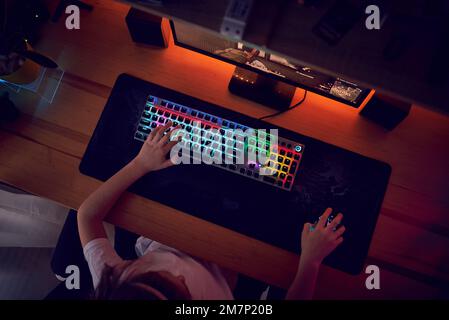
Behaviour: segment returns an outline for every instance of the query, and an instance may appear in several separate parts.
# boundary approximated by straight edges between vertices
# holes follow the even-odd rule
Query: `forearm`
[[[106,237],[106,234],[103,225],[103,221],[111,209],[126,189],[142,176],[145,173],[132,161],[104,183],[82,203],[78,211],[78,228],[81,242],[83,246],[95,238]]]
[[[125,190],[143,175],[143,172],[137,167],[133,161],[132,161],[124,167],[104,183],[85,200],[81,205],[79,209],[79,215],[93,219],[104,220],[107,214]]]
[[[293,300],[307,300],[313,298],[314,292],[319,270],[321,263],[336,247],[342,243],[343,239],[341,236],[345,230],[344,226],[338,227],[341,222],[343,216],[340,212],[330,223],[327,223],[332,212],[332,208],[327,208],[316,224],[305,223],[303,229],[301,237],[301,255],[297,273],[293,282],[286,296],[286,299]]]
[[[286,298],[288,300],[308,300],[312,299],[314,292],[315,287],[320,265],[320,263],[307,261],[304,259],[300,259],[297,273],[293,282],[287,293]]]
[[[82,203],[78,211],[78,229],[81,242],[84,247],[90,241],[97,238],[105,237],[106,235],[103,225],[103,221],[110,210],[124,191],[138,179],[148,172],[167,168],[174,164],[171,160],[166,158],[168,153],[180,140],[169,141],[174,131],[170,129],[173,124],[169,121],[163,126],[159,126],[149,134],[138,155],[127,165],[107,181]],[[178,125],[175,129],[181,129]],[[170,131],[170,134],[163,134]]]

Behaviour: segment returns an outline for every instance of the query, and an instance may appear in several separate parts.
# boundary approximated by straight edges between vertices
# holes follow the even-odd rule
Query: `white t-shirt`
[[[156,271],[166,271],[170,273],[174,276],[182,275],[185,279],[185,283],[191,295],[193,300],[233,300],[232,292],[221,270],[216,264],[204,261],[187,255],[175,249],[143,237],[140,237],[136,243],[136,252],[143,272]],[[91,241],[84,246],[84,255],[89,266],[95,289],[98,284],[105,265],[114,266],[123,261],[118,255],[107,238],[98,238]]]

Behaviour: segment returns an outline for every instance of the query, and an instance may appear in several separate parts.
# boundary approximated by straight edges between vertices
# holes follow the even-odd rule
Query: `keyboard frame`
[[[270,168],[264,171],[262,163],[249,163],[248,154],[249,148],[261,150],[257,145],[260,128],[252,128],[223,117],[218,116],[175,102],[164,97],[160,97],[150,94],[147,99],[134,135],[134,139],[144,142],[149,133],[158,126],[165,125],[169,119],[173,123],[173,127],[182,123],[186,125],[187,129],[192,128],[191,124],[193,119],[204,124],[205,129],[195,127],[191,130],[200,129],[200,139],[204,138],[202,133],[209,129],[221,130],[222,140],[221,145],[228,143],[225,139],[226,135],[240,129],[243,135],[239,134],[245,140],[243,143],[245,164],[236,163],[236,156],[232,155],[232,163],[211,163],[210,165],[269,185],[287,191],[291,191],[298,172],[305,147],[304,144],[279,136],[277,153],[266,150],[262,150],[267,152],[268,161],[264,164]],[[188,147],[192,144],[197,145],[197,140],[193,141],[192,132],[185,130],[189,138],[184,135],[181,145]],[[256,133],[256,137],[246,137],[250,130]],[[192,152],[189,158],[202,161],[194,157],[196,152]],[[212,144],[220,145],[215,140],[207,139]],[[256,156],[258,151],[252,152]],[[264,133],[259,135],[263,137]],[[189,120],[188,124],[185,120]]]

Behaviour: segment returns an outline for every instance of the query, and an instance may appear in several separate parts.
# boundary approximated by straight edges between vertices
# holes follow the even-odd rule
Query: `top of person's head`
[[[136,260],[131,261],[127,261],[116,266],[112,267],[106,265],[103,271],[98,285],[93,294],[93,299],[104,300],[191,300],[191,296],[187,288],[176,278],[167,273],[150,271],[142,272],[136,266]]]

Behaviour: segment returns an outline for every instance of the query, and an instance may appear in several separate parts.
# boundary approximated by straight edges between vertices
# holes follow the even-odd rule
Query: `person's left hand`
[[[301,241],[301,259],[303,262],[321,265],[322,260],[334,250],[344,241],[342,236],[345,231],[345,226],[339,226],[344,216],[340,213],[326,226],[326,222],[331,214],[333,209],[327,208],[315,226],[309,223],[306,223],[302,232]]]
[[[172,126],[172,124],[169,120],[164,126],[159,126],[152,131],[148,136],[141,149],[138,155],[134,158],[133,163],[142,174],[145,174],[151,171],[159,170],[173,165],[172,159],[166,159],[166,156],[173,146],[175,146],[180,140],[170,141],[171,136],[175,130],[180,129],[177,127],[172,129],[164,135],[164,132]]]

